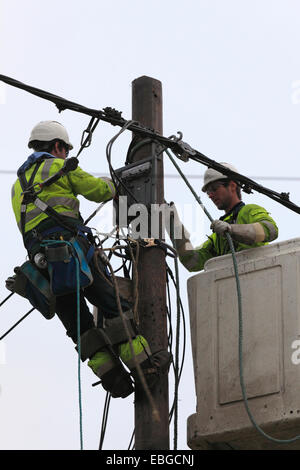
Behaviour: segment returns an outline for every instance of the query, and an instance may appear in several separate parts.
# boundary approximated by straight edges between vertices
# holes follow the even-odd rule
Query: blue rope
[[[76,280],[77,312],[77,340],[78,362],[78,389],[79,411],[79,416],[80,438],[80,450],[83,450],[83,436],[82,413],[82,404],[81,381],[81,357],[80,324],[80,268],[79,261],[77,257],[76,252],[73,248],[73,244],[65,240],[44,240],[41,244],[41,246],[46,246],[55,244],[60,243],[64,243],[70,246],[75,260],[76,266]]]
[[[80,323],[80,278],[79,261],[76,255],[75,257],[76,265],[76,273],[77,293],[76,291],[77,297],[77,338],[78,360],[78,390],[79,410],[79,414],[80,436],[80,450],[83,450],[83,435],[82,412],[82,405],[81,382],[81,356]]]

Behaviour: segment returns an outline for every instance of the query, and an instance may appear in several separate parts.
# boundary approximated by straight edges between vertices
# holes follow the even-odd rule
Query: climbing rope
[[[73,254],[74,259],[76,264],[76,287],[77,309],[77,342],[78,360],[77,364],[78,386],[78,391],[79,413],[79,419],[80,441],[80,450],[83,450],[83,435],[82,412],[82,404],[81,381],[81,348],[80,317],[80,267],[78,258],[76,253],[72,245],[69,241],[63,240],[44,240],[41,244],[42,247],[54,245],[59,244],[67,244]]]
[[[250,410],[247,397],[245,386],[243,364],[243,326],[242,303],[242,299],[240,283],[238,270],[238,266],[235,254],[235,251],[231,236],[227,232],[226,235],[230,248],[232,254],[235,276],[236,282],[238,303],[239,325],[239,368],[240,382],[243,398],[244,405],[249,418],[252,424],[256,430],[269,440],[273,442],[281,444],[290,443],[294,442],[300,439],[300,434],[294,437],[289,439],[278,439],[271,436],[264,432],[262,428],[257,424]]]
[[[262,428],[257,424],[250,410],[245,386],[243,364],[243,322],[242,301],[242,297],[239,277],[238,266],[233,242],[230,234],[226,231],[226,236],[232,256],[235,275],[238,304],[238,319],[239,341],[239,370],[240,382],[244,405],[248,416],[252,424],[257,431],[269,440],[280,444],[291,443],[300,439],[300,434],[290,439],[277,439],[264,432]],[[212,223],[213,219],[201,201],[201,200],[189,183],[168,151],[166,152],[174,165],[181,175],[183,179],[195,197],[196,200]]]

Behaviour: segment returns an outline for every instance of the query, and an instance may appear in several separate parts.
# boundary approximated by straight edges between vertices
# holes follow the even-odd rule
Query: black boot
[[[101,378],[101,383],[103,387],[106,391],[110,392],[113,398],[117,398],[119,397],[124,398],[130,395],[134,390],[132,381],[129,373],[121,366],[117,366],[105,373]]]
[[[161,350],[154,353],[147,359],[140,364],[143,373],[147,384],[150,390],[151,390],[158,381],[162,375],[168,372],[172,359],[172,354],[165,350]],[[136,388],[141,388],[142,385],[139,374],[136,368],[131,371],[131,373],[135,381]]]

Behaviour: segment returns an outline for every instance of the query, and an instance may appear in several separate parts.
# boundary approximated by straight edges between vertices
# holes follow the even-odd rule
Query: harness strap
[[[240,201],[239,203],[234,206],[230,212],[222,216],[221,216],[219,220],[223,220],[230,215],[231,215],[231,219],[229,223],[234,224],[235,224],[238,216],[239,212],[245,204],[243,201]]]
[[[35,177],[39,168],[43,161],[44,160],[39,160],[41,161],[38,161],[30,178],[29,183],[25,177],[25,173],[20,173],[19,178],[20,184],[23,191],[24,192],[32,185]],[[27,206],[28,202],[26,201],[26,197],[24,194],[23,199],[21,206],[21,232],[24,240],[25,232],[25,226],[26,214]]]
[[[56,211],[46,203],[37,197],[36,197],[33,202],[35,206],[39,208],[42,212],[46,213],[49,217],[52,217],[55,221],[57,223],[63,227],[63,228],[72,232],[73,233],[77,233],[77,229],[75,230],[73,229],[75,228],[70,225],[69,225],[64,221],[62,219],[58,213],[57,211]]]
[[[62,226],[66,230],[71,231],[71,233],[77,233],[77,227],[75,231],[74,227],[66,223],[61,217],[58,212],[36,196],[34,199],[34,193],[30,195],[24,195],[23,200],[21,206],[21,230],[24,240],[25,232],[25,227],[27,204],[32,201],[34,205],[43,212],[45,212],[48,216],[53,218],[58,225]],[[34,179],[39,168],[42,163],[47,157],[45,157],[37,161],[33,172],[28,183],[25,176],[25,172],[19,173],[19,179],[23,192],[24,192],[33,185]],[[87,231],[84,227],[83,231]]]

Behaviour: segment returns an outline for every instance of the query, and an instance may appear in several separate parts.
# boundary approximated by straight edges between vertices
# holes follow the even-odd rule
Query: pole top
[[[137,84],[137,82],[142,83],[156,83],[161,86],[161,81],[152,77],[151,77],[144,75],[133,80],[132,82],[133,86],[135,84]]]

